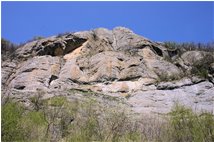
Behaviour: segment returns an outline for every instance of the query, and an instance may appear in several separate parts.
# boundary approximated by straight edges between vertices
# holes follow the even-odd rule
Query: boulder
[[[156,73],[158,77],[156,79],[160,81],[173,80],[179,78],[181,76],[183,72],[175,65],[162,59],[156,60],[158,59],[149,59],[145,60],[145,63],[148,68]]]
[[[95,38],[94,36],[95,39],[105,40],[105,41],[110,43],[111,45],[113,43],[114,39],[113,40],[113,35],[112,31],[109,30],[105,28],[98,28],[94,30],[93,30]]]
[[[15,74],[14,74],[8,79],[11,80],[8,86],[8,87],[13,88],[20,90],[26,89],[29,90],[35,90],[38,88],[46,88],[49,86],[51,77],[52,75],[57,76],[60,71],[60,59],[59,57],[43,56],[37,56],[24,62],[20,65],[19,69],[16,70]]]
[[[214,53],[210,52],[200,51],[188,51],[186,52],[181,55],[181,59],[182,59],[184,64],[188,66],[191,66],[195,64],[203,64],[203,62],[201,62],[204,58],[208,59],[205,61],[210,63],[209,64],[213,63],[214,59]]]
[[[198,112],[204,111],[213,113],[213,106],[214,98],[213,94],[214,88],[212,83],[205,81],[206,82],[201,82],[201,83],[178,87],[178,88],[166,90],[157,90],[139,91],[135,93],[128,99],[128,103],[132,106],[132,108],[135,112],[142,113],[147,113],[151,114],[152,111],[152,113],[163,114],[167,114],[176,103],[178,103],[187,107],[189,107]]]
[[[115,50],[123,50],[128,48],[139,47],[143,44],[144,45],[150,45],[151,43],[150,41],[145,38],[135,34],[131,30],[124,27],[117,27],[115,28],[114,28],[112,32],[113,32],[114,39],[113,46]]]
[[[30,42],[26,44],[22,47],[17,49],[15,56],[16,56],[19,58],[23,58],[25,59],[30,57],[39,56],[49,55],[54,56],[61,56],[66,54],[74,50],[79,47],[85,42],[87,41],[87,39],[76,37],[78,36],[72,35],[67,35],[69,36],[61,37],[57,37],[55,36],[43,39]]]

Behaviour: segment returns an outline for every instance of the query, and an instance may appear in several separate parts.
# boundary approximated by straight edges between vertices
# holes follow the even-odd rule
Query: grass
[[[214,141],[214,116],[210,113],[201,113],[200,115],[195,113],[190,109],[186,108],[183,106],[176,105],[174,109],[170,112],[171,119],[170,120],[170,128],[171,132],[172,140],[176,142],[184,141],[188,142],[191,141],[196,142],[200,142],[204,141],[209,142]]]
[[[64,96],[58,96],[45,100],[39,100],[45,102],[40,104],[39,109],[29,110],[22,106],[21,104],[9,101],[2,106],[2,142],[13,141],[31,141],[35,142],[42,141],[54,141],[77,142],[90,142],[94,141],[105,142],[143,142],[141,141],[150,142],[201,142],[203,141],[210,142],[214,141],[214,116],[210,113],[205,113],[195,114],[192,110],[181,105],[176,104],[169,114],[165,117],[155,116],[157,117],[147,117],[143,116],[139,118],[134,118],[133,114],[126,108],[117,106],[118,107],[110,107],[101,104],[92,99],[93,100],[82,102],[69,102]]]
[[[49,106],[59,107],[63,106],[66,102],[67,104],[67,101],[65,97],[61,96],[55,96],[51,98],[46,101],[46,104],[47,102]]]

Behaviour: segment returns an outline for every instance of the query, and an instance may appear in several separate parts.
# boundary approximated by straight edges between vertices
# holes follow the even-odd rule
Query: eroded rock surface
[[[71,89],[77,89],[85,91],[89,91],[109,97],[115,97],[122,100],[127,106],[132,108],[135,112],[144,113],[165,113],[169,112],[174,103],[178,102],[187,106],[191,107],[197,111],[200,110],[214,112],[214,88],[213,84],[214,80],[214,53],[201,51],[188,51],[179,56],[177,50],[169,49],[162,44],[150,40],[144,37],[138,35],[129,29],[122,27],[118,27],[111,30],[100,28],[93,30],[66,34],[59,36],[54,36],[47,38],[30,42],[17,49],[15,53],[15,58],[11,61],[7,60],[2,63],[2,87],[3,97],[8,96],[14,98],[25,100],[26,101],[40,90],[44,91],[44,97],[50,97],[57,94],[68,95],[69,93],[69,98],[76,98],[83,99],[84,96],[73,96],[67,91]],[[206,62],[208,73],[207,78],[201,78],[190,74],[194,67],[201,67],[205,62],[200,61],[206,57]]]

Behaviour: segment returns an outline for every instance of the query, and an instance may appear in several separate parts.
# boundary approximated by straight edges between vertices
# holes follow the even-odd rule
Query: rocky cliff
[[[27,43],[15,51],[13,58],[2,62],[2,101],[4,102],[8,97],[19,101],[30,107],[31,103],[30,98],[42,91],[43,98],[48,98],[57,95],[62,95],[66,96],[71,100],[77,99],[82,100],[86,97],[92,97],[105,103],[117,102],[121,102],[127,107],[138,113],[167,113],[176,102],[183,104],[192,108],[197,111],[205,111],[214,112],[214,53],[202,51],[182,51],[179,49],[167,47],[163,43],[155,42],[134,33],[129,29],[122,27],[117,27],[111,30],[100,28],[94,30],[71,33],[45,38]]]

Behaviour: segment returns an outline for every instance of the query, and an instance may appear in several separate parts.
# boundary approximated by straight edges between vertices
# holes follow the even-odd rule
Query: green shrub
[[[173,42],[164,42],[164,46],[168,48],[175,49],[177,48],[178,49],[182,50],[183,52],[188,51],[195,50],[202,51],[213,52],[214,50],[214,42],[205,43],[201,43],[185,42],[181,43]]]
[[[44,105],[44,100],[42,100],[42,92],[39,92],[38,95],[36,95],[30,98],[30,100],[33,105],[34,110],[39,111],[41,108],[42,110],[42,108]]]
[[[202,78],[208,78],[208,71],[205,66],[206,65],[194,65],[192,69],[191,68],[191,73],[194,75],[196,75]]]
[[[45,125],[45,120],[43,112],[39,111],[31,111],[27,113],[23,116],[23,120],[30,120],[31,123],[37,125]]]
[[[15,44],[14,44],[11,42],[3,38],[1,38],[1,49],[2,61],[4,61],[8,59],[13,59],[15,57],[14,54],[15,50],[19,47]]]
[[[47,123],[45,119],[44,114],[42,111],[28,111],[30,112],[25,112],[25,114],[21,116],[20,122],[22,126],[21,126],[24,131],[24,135],[25,141],[44,141],[45,139],[45,134],[47,127]]]
[[[58,105],[58,107],[63,106],[66,102],[67,101],[65,97],[61,96],[56,96],[54,97],[53,97],[48,100],[47,101],[48,105],[57,107]]]
[[[213,142],[214,140],[214,115],[213,115],[209,113],[203,113],[199,116],[200,118],[201,125],[200,125],[203,131],[203,133],[204,141],[209,142]]]
[[[177,142],[214,142],[214,116],[209,113],[196,114],[190,109],[180,105],[175,105],[166,120],[164,117],[158,118],[158,116],[153,118],[148,117],[137,119],[129,115],[129,110],[126,108],[118,106],[106,106],[100,103],[95,100],[91,100],[82,102],[70,102],[65,97],[57,96],[44,101],[49,103],[37,103],[44,106],[39,106],[40,110],[27,110],[19,104],[10,101],[2,106],[2,141],[29,141],[36,142],[40,141],[44,142],[48,141],[83,142],[97,141],[104,142],[109,142],[111,141],[116,142],[125,141],[129,142],[154,141],[161,141],[166,142],[170,141]]]
[[[198,142],[203,142],[201,141],[212,142],[214,139],[214,117],[213,115],[208,113],[204,113],[200,115],[193,113],[191,109],[186,108],[183,106],[176,105],[174,109],[171,111],[170,116],[171,117],[170,122],[170,127],[171,137],[172,141],[179,142],[193,142],[191,141]]]
[[[2,106],[2,122],[1,120],[2,126],[2,141],[8,142],[9,141],[20,141],[24,139],[24,132],[22,128],[20,123],[19,123],[21,118],[24,111],[23,107],[19,104],[10,101],[8,102]]]
[[[82,142],[89,141],[140,141],[141,139],[140,135],[141,136],[139,131],[135,131],[134,127],[134,123],[128,118],[128,114],[122,109],[118,107],[108,108],[107,106],[103,106],[99,104],[95,100],[91,100],[91,101],[83,103],[78,111],[78,117],[76,117],[75,121],[72,126],[71,132],[68,138],[68,141],[84,141]]]
[[[208,76],[210,68],[210,64],[213,63],[214,59],[214,57],[211,55],[209,55],[205,56],[204,54],[204,57],[198,61],[194,63],[192,67],[191,72],[193,75],[196,75],[202,78],[206,78],[204,79],[208,78]]]

